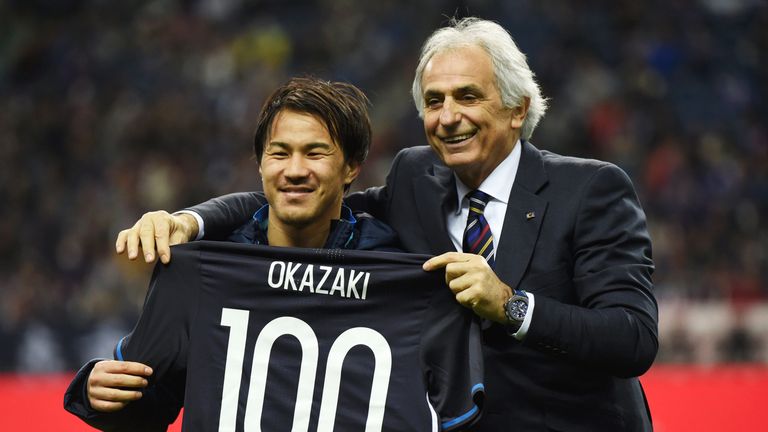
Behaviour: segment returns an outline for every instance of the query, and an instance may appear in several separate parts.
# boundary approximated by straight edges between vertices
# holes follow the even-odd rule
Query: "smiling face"
[[[270,205],[269,214],[269,231],[275,228],[284,232],[294,232],[308,230],[328,230],[332,219],[339,219],[345,184],[351,183],[359,174],[359,165],[345,162],[342,150],[333,139],[325,125],[315,116],[290,110],[283,110],[275,116],[268,134],[261,159],[260,166],[265,195]]]
[[[462,181],[471,188],[475,188],[509,155],[518,139],[527,108],[526,102],[516,108],[504,108],[497,88],[491,60],[487,53],[479,46],[465,46],[435,54],[426,65],[422,80],[425,107],[424,112],[424,127],[429,144],[438,154],[446,165],[453,169]]]

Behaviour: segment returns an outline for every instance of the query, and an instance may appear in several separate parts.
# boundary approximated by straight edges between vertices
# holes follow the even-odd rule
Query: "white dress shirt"
[[[198,225],[198,231],[197,235],[193,241],[201,240],[204,236],[204,222],[202,218],[199,214],[194,211],[190,210],[181,210],[174,212],[174,215],[179,214],[188,214],[194,217]]]
[[[498,250],[498,245],[502,235],[502,231],[509,198],[517,173],[521,157],[521,143],[519,139],[512,151],[492,172],[481,184],[478,189],[491,197],[484,210],[484,215],[489,225],[493,236],[494,258]],[[446,214],[446,224],[450,238],[457,251],[462,252],[463,238],[469,212],[469,202],[467,195],[473,190],[468,187],[455,175],[458,203],[455,211]],[[521,341],[529,328],[535,302],[532,294],[526,292],[529,302],[527,313],[520,328],[513,336]]]

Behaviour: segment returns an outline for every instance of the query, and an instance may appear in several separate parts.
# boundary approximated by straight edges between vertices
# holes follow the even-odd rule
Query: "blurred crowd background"
[[[768,362],[768,5],[762,0],[567,1],[311,0],[6,0],[0,3],[0,371],[37,372],[74,370],[91,357],[110,356],[115,342],[131,328],[139,313],[151,267],[114,255],[116,232],[131,225],[145,211],[159,209],[172,211],[220,194],[260,188],[258,173],[250,152],[256,115],[265,96],[290,76],[307,74],[355,83],[369,95],[375,136],[373,149],[356,188],[381,184],[394,154],[401,148],[426,143],[409,91],[421,43],[450,17],[473,15],[497,21],[508,29],[526,55],[552,107],[531,139],[540,149],[615,162],[631,175],[647,214],[654,243],[656,293],[661,306],[661,349],[657,362]]]

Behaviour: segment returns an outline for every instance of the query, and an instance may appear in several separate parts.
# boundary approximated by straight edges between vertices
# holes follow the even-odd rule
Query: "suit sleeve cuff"
[[[532,315],[534,310],[535,304],[535,298],[533,294],[529,292],[524,292],[528,298],[529,302],[528,306],[527,311],[522,324],[516,333],[511,335],[518,340],[522,341],[527,334],[532,319]]]
[[[66,390],[64,398],[64,408],[71,413],[83,419],[87,419],[99,413],[90,406],[87,390],[87,383],[89,375],[96,363],[105,359],[93,359],[87,363],[79,370]]]
[[[174,214],[188,214],[192,216],[196,221],[198,225],[198,232],[196,237],[193,241],[201,240],[204,236],[204,222],[201,216],[196,212],[192,210],[188,210],[184,209],[186,210],[181,210],[174,213]]]

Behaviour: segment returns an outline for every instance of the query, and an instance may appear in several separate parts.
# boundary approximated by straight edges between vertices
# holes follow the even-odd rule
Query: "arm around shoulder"
[[[204,239],[218,240],[223,238],[250,219],[257,210],[267,202],[262,192],[241,192],[229,194],[214,198],[186,209],[197,213],[202,219],[204,223]]]

